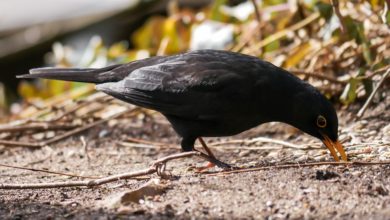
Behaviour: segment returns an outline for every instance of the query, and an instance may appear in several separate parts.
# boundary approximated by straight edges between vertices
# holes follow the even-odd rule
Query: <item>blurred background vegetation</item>
[[[94,86],[86,84],[45,80],[19,81],[14,76],[27,73],[30,68],[45,66],[76,67],[102,67],[116,63],[124,63],[157,55],[169,55],[195,49],[223,49],[253,55],[287,69],[316,86],[333,101],[347,105],[366,98],[384,75],[390,64],[390,15],[389,10],[390,0],[247,0],[108,0],[96,1],[34,0],[5,0],[0,3],[0,119],[19,114],[26,104],[32,105],[39,109],[48,99],[52,101],[59,97],[76,98],[92,93]],[[381,92],[376,99],[381,100]]]

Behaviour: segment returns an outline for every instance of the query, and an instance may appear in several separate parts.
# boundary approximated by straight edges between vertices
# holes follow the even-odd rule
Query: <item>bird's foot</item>
[[[203,173],[216,166],[214,163],[208,162],[207,163],[205,166],[200,167],[196,167],[195,170],[196,173]]]
[[[205,159],[209,161],[205,166],[197,168],[195,169],[199,172],[203,172],[213,167],[217,166],[225,170],[227,169],[231,169],[232,168],[230,165],[223,162],[217,159],[216,158],[213,153],[209,148],[204,140],[200,137],[198,137],[198,139],[200,142],[203,148],[207,153],[208,154],[205,154],[199,151],[200,150],[193,149],[201,153],[201,156],[205,158]]]
[[[209,161],[205,166],[195,168],[196,172],[198,173],[202,173],[206,172],[210,169],[216,166],[224,170],[228,170],[232,169],[232,166],[219,160],[214,157],[212,157],[208,155],[202,153],[202,157]]]

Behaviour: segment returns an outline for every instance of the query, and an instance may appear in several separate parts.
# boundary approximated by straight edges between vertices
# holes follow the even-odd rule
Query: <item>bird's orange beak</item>
[[[341,156],[341,159],[345,161],[347,161],[347,156],[343,147],[339,141],[337,141],[333,142],[327,135],[323,134],[322,135],[324,139],[322,140],[326,147],[328,148],[335,160],[335,161],[339,161],[339,157],[336,152],[336,150],[338,151]]]

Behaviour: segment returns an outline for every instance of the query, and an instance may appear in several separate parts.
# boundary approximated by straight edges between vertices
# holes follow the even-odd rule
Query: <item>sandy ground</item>
[[[169,180],[160,180],[165,187],[162,193],[144,198],[140,202],[117,206],[109,205],[118,193],[134,190],[149,180],[123,180],[92,188],[81,187],[27,190],[0,190],[0,219],[169,219],[173,217],[179,219],[390,219],[390,165],[362,166],[321,166],[281,169],[273,168],[269,170],[216,176],[195,173],[191,167],[204,165],[204,160],[195,157],[170,161],[167,168],[173,174]],[[170,127],[159,115],[154,118],[143,118],[141,123],[131,120],[114,120],[109,123],[95,127],[81,134],[87,142],[88,149],[83,148],[79,135],[71,137],[49,147],[38,149],[0,147],[0,159],[1,163],[86,175],[103,176],[144,169],[155,159],[178,152],[178,149],[157,149],[119,146],[116,142],[130,137],[173,144],[178,144],[179,140]],[[358,106],[339,109],[341,138],[345,140],[347,151],[352,161],[367,161],[390,160],[390,110],[390,97],[379,103],[375,103],[361,120],[354,119]],[[272,143],[258,143],[251,145],[228,144],[213,149],[218,158],[228,163],[247,167],[281,163],[301,163],[317,161],[333,161],[325,147],[318,149],[296,149],[288,148]],[[249,139],[261,136],[286,141],[293,144],[320,147],[319,141],[283,124],[269,123],[228,139]],[[0,167],[0,183],[40,183],[79,180],[76,178]],[[209,138],[205,140],[210,143],[227,139]],[[158,178],[155,174],[151,178]]]

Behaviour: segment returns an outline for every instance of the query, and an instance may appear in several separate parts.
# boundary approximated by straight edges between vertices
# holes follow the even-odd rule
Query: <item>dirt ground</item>
[[[390,165],[360,166],[319,166],[283,169],[273,168],[269,170],[213,176],[195,173],[191,167],[206,164],[202,159],[194,157],[168,162],[168,170],[173,174],[169,180],[160,180],[165,184],[164,192],[157,195],[144,198],[140,202],[117,206],[109,205],[112,198],[119,193],[135,189],[149,180],[123,180],[92,188],[81,187],[25,190],[0,190],[0,219],[170,219],[174,218],[181,219],[390,219]],[[113,120],[55,144],[39,149],[0,147],[0,159],[1,163],[93,176],[105,176],[147,168],[153,160],[178,152],[178,149],[160,149],[123,146],[117,144],[117,140],[124,140],[129,137],[178,145],[179,140],[165,120],[158,115],[153,118],[143,117],[141,125],[133,120]],[[229,144],[213,148],[217,157],[223,161],[237,166],[248,167],[285,163],[300,163],[333,160],[319,141],[288,126],[278,123],[268,123],[233,137],[225,138],[205,138],[209,144],[218,141],[264,137],[285,141],[301,146],[312,146],[317,147],[297,149],[284,147],[274,143],[256,143],[255,145]],[[390,161],[390,96],[384,100],[373,104],[362,119],[355,121],[354,116],[362,104],[339,109],[341,138],[352,161]],[[78,178],[0,167],[0,183],[40,183],[78,180]],[[80,136],[84,136],[88,146],[87,150],[81,145]],[[151,178],[158,178],[156,174]]]

